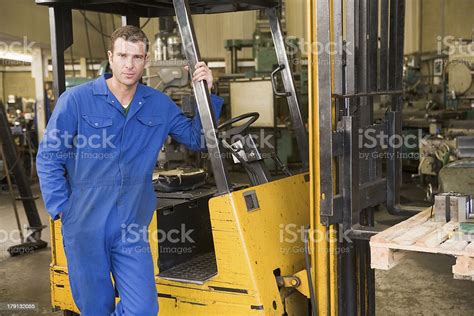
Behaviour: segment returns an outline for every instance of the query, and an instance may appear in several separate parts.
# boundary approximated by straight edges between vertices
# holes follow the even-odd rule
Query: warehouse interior
[[[38,160],[47,153],[44,137],[58,122],[58,113],[65,111],[59,95],[70,95],[103,79],[117,77],[111,64],[110,39],[113,31],[125,25],[136,25],[147,37],[148,57],[138,86],[145,85],[179,106],[181,122],[200,122],[201,152],[182,144],[185,138],[171,132],[161,139],[136,135],[135,145],[148,138],[147,145],[127,148],[154,159],[147,180],[155,206],[146,231],[160,315],[472,315],[474,310],[474,111],[474,2],[470,0],[281,0],[214,1],[206,0],[5,0],[0,3],[0,257],[0,315],[103,315],[78,299],[78,290],[71,287],[73,239],[87,245],[92,228],[85,225],[68,234],[65,230],[81,217],[74,212],[100,212],[88,192],[99,190],[100,180],[89,180],[84,188],[74,189],[75,168],[81,164],[82,147],[76,143],[66,151],[71,154],[61,170],[69,193],[68,210],[50,210],[46,182],[53,175],[54,167]],[[166,115],[142,117],[139,112],[160,104],[147,103],[125,115],[125,120],[136,122],[150,134],[168,124]],[[87,112],[77,124],[77,132],[85,125],[96,133],[109,132],[117,120]],[[194,81],[184,66],[194,71],[203,60],[212,74],[213,82]],[[93,163],[106,166],[109,149],[91,149]],[[125,294],[114,271],[110,271],[117,307]],[[98,193],[100,199],[119,209],[120,197]],[[91,255],[79,262],[92,267],[100,260]],[[216,115],[214,94],[222,100],[222,110]],[[185,233],[193,237],[175,242],[172,236]],[[124,177],[113,183],[123,193]],[[110,177],[122,169],[120,159]],[[150,143],[163,144],[155,153]],[[130,229],[122,223],[122,235]]]

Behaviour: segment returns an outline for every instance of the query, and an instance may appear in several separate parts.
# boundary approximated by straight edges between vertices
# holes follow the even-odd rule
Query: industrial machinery
[[[194,117],[196,113],[196,103],[190,81],[190,77],[188,72],[183,68],[188,64],[184,55],[182,43],[177,24],[173,17],[161,17],[159,20],[159,31],[155,36],[155,41],[152,47],[153,52],[150,61],[145,69],[144,81],[147,85],[168,95],[175,103],[179,105],[183,113],[188,117]],[[191,152],[181,145],[169,137],[159,156],[158,166],[162,169],[169,170],[181,165],[197,168],[204,167],[199,155]]]
[[[301,165],[298,155],[296,141],[284,93],[278,92],[283,90],[282,84],[277,75],[282,70],[279,65],[273,42],[272,33],[264,12],[257,12],[256,28],[251,39],[227,39],[223,45],[228,52],[226,56],[226,74],[219,77],[217,84],[219,95],[223,97],[229,115],[233,117],[244,113],[258,105],[260,118],[252,127],[251,132],[258,133],[263,131],[271,140],[271,150],[276,152],[283,164],[296,168]],[[300,106],[302,117],[306,122],[308,105],[307,74],[306,60],[302,60],[301,52],[299,48],[299,39],[291,37],[285,37],[286,50],[293,75],[294,83]],[[252,48],[252,67],[239,67],[241,64],[245,65],[245,60],[239,59],[239,52],[244,48]],[[280,19],[282,33],[286,34],[285,7],[285,2],[281,0],[277,12]],[[276,164],[266,162],[273,171],[278,170]],[[266,156],[270,154],[269,149],[265,150],[265,143],[260,144]],[[270,88],[274,87],[273,94]]]
[[[426,192],[426,200],[432,202],[433,200],[433,195],[439,192],[447,192],[448,187],[457,186],[456,192],[474,192],[474,186],[469,179],[474,170],[470,171],[468,167],[472,167],[472,163],[467,162],[472,155],[472,145],[474,134],[474,129],[458,131],[451,133],[449,129],[446,129],[444,134],[427,135],[420,140],[419,151],[420,162],[418,168],[418,174],[421,178],[421,183],[425,186]],[[463,171],[448,180],[447,174],[453,174],[461,170],[461,165]],[[466,181],[460,181],[464,176]]]
[[[160,314],[167,315],[371,315],[375,313],[374,274],[370,267],[370,254],[367,239],[378,231],[374,226],[374,208],[385,203],[390,214],[413,214],[400,204],[399,195],[401,166],[398,147],[390,145],[382,152],[381,146],[363,147],[358,136],[359,128],[384,133],[389,137],[401,134],[402,73],[405,0],[381,1],[308,1],[309,40],[330,48],[329,43],[344,36],[343,49],[336,52],[323,50],[309,54],[309,141],[296,92],[278,16],[278,1],[264,0],[240,1],[213,1],[183,0],[163,1],[135,0],[115,2],[99,1],[36,0],[37,4],[48,5],[50,12],[52,53],[56,94],[64,91],[64,51],[72,42],[71,9],[106,11],[123,15],[123,23],[138,25],[139,16],[157,17],[175,15],[191,71],[200,58],[190,14],[228,12],[243,10],[263,10],[268,18],[277,59],[277,68],[282,77],[280,91],[274,83],[272,88],[286,99],[302,167],[300,173],[277,179],[272,178],[262,161],[263,157],[249,134],[249,128],[259,120],[259,109],[231,118],[218,127],[211,108],[207,86],[204,82],[192,83],[199,114],[204,128],[215,185],[160,199],[149,229],[151,249],[155,265]],[[51,281],[52,305],[68,314],[78,311],[72,299],[61,235],[60,220],[51,223],[52,247]],[[230,155],[244,167],[250,179],[250,186],[234,185],[229,176],[225,154]],[[390,97],[390,108],[381,122],[373,122],[373,96],[386,95]],[[189,237],[177,243],[159,237],[180,229],[184,226],[193,230]],[[218,138],[219,130],[227,135],[240,135],[245,144]],[[387,173],[382,173],[382,159],[387,163]],[[388,153],[376,158],[373,154]],[[377,51],[379,37],[381,49]]]
[[[434,194],[440,190],[438,177],[442,168],[459,159],[457,144],[457,138],[474,134],[473,80],[474,48],[472,42],[463,40],[444,40],[442,50],[435,53],[416,53],[404,57],[403,81],[404,98],[402,116],[403,128],[402,133],[405,140],[412,139],[413,146],[402,148],[402,161],[403,171],[412,173],[413,177],[419,179],[426,192],[426,200],[432,202]],[[389,106],[389,98],[382,96],[374,101],[377,105],[374,110],[374,117],[378,120],[382,120]]]
[[[5,113],[5,117],[9,125],[17,153],[17,159],[22,162],[23,166],[28,177],[32,179],[35,172],[34,167],[34,162],[38,146],[37,139],[36,121],[35,112],[35,105],[34,100],[30,100],[23,98],[13,98],[17,101],[16,103],[8,102]]]
[[[474,42],[456,41],[448,46],[449,48],[449,56],[448,61],[445,66],[445,73],[447,73],[448,79],[448,98],[460,101],[466,100],[471,102],[471,106],[474,99],[474,87],[473,83],[474,77]]]
[[[226,73],[231,74],[239,73],[238,54],[243,48],[252,48],[252,58],[255,64],[254,69],[246,77],[252,77],[267,76],[275,70],[275,66],[278,66],[277,58],[273,44],[272,34],[269,25],[269,23],[263,11],[259,11],[257,14],[256,28],[251,39],[229,39],[225,41],[224,46],[228,53],[226,63],[227,68]],[[290,50],[290,48],[298,47],[298,40],[295,38],[286,38],[287,50],[290,59],[294,58],[297,59],[296,55],[299,51],[295,49]],[[286,33],[285,1],[280,1],[277,12],[279,18],[283,33]],[[290,64],[293,70],[296,63],[294,63],[290,60]]]
[[[468,136],[457,136],[455,143],[455,150],[452,152],[455,154],[455,158],[444,165],[440,170],[438,174],[439,188],[439,192],[444,193],[451,192],[455,192],[472,196],[474,196],[474,135]]]
[[[41,221],[35,202],[35,198],[32,193],[30,180],[27,176],[23,165],[20,161],[17,152],[17,147],[12,133],[12,129],[8,120],[4,105],[0,101],[0,161],[2,161],[2,172],[6,181],[10,195],[21,240],[21,244],[10,247],[8,251],[11,256],[14,256],[31,253],[39,249],[47,247],[47,243],[41,239],[41,234],[44,226]],[[28,222],[28,232],[27,236],[23,236],[23,230],[21,226],[17,207],[16,206],[16,199],[13,187],[13,183],[15,183],[19,193],[19,200],[22,201]]]
[[[428,57],[417,57],[423,61],[432,63],[432,81],[422,80],[422,66],[418,67],[419,81],[426,84],[411,85],[412,89],[420,89],[420,86],[425,86],[422,90],[425,94],[429,91],[437,93],[428,94],[428,99],[418,100],[414,99],[418,94],[411,94],[411,99],[408,99],[406,104],[412,104],[412,108],[416,108],[416,104],[420,105],[418,111],[405,111],[404,123],[405,129],[418,127],[417,134],[421,132],[419,144],[419,162],[417,175],[421,176],[422,184],[426,186],[427,199],[432,202],[433,195],[440,191],[445,192],[438,180],[444,178],[444,184],[452,182],[446,178],[446,173],[452,173],[460,170],[461,164],[465,175],[469,176],[469,163],[461,162],[453,162],[463,158],[462,154],[463,148],[458,148],[458,144],[463,144],[463,140],[474,134],[474,112],[473,105],[474,97],[472,83],[472,66],[474,62],[474,47],[472,43],[463,41],[447,41],[447,48],[443,51],[444,55],[439,55]],[[464,185],[469,188],[469,180]],[[442,176],[441,171],[447,167]],[[416,68],[416,67],[412,67],[412,74]],[[418,65],[414,61],[412,65]],[[464,188],[470,191],[474,189]],[[458,178],[455,182],[459,183]]]
[[[193,94],[189,84],[189,73],[183,69],[188,64],[183,53],[183,48],[177,24],[172,17],[163,17],[159,19],[160,31],[155,36],[155,41],[152,47],[153,51],[151,60],[146,68],[146,74],[144,78],[147,85],[161,91],[169,96],[178,104],[185,107],[184,113],[190,116],[195,115],[193,111],[190,112],[188,100]]]

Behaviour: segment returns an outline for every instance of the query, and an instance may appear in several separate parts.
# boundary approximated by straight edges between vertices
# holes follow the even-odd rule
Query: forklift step
[[[158,275],[160,278],[173,281],[196,284],[202,285],[208,280],[217,274],[216,258],[214,253],[208,253],[197,256],[188,261],[161,272]]]

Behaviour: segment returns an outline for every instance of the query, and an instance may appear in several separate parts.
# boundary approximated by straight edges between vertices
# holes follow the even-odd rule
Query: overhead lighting
[[[0,59],[5,59],[12,60],[16,61],[27,62],[31,63],[33,58],[32,55],[25,54],[21,53],[5,51],[0,50]]]

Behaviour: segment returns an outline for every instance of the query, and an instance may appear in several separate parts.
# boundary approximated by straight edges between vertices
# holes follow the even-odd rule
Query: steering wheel
[[[249,128],[259,117],[259,113],[257,112],[249,112],[227,120],[218,126],[218,127],[219,132],[225,133],[229,137],[234,135],[241,134]],[[227,130],[225,129],[232,125],[246,119],[248,119],[248,121],[239,126],[236,126],[231,128]]]

